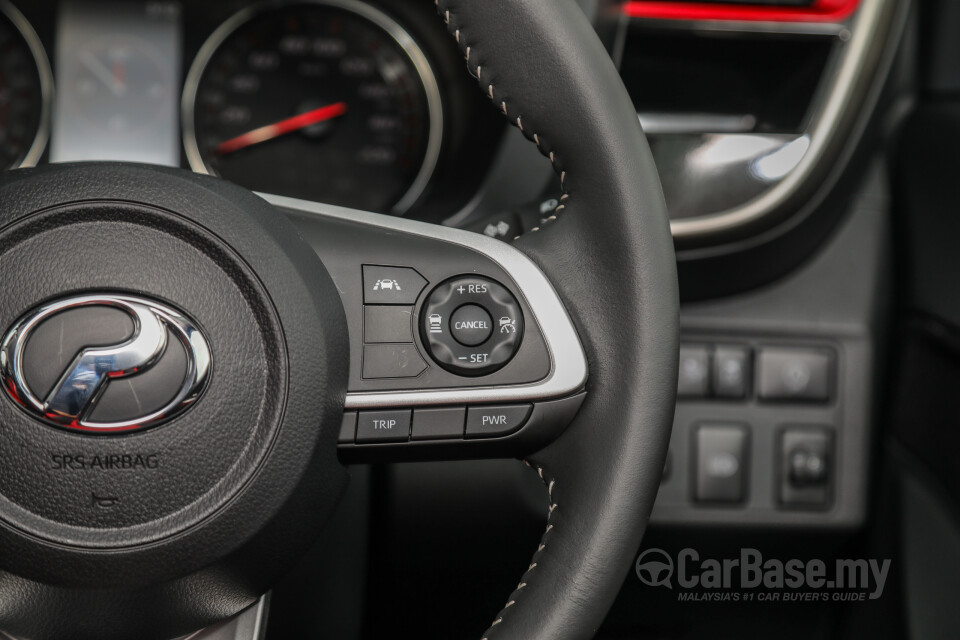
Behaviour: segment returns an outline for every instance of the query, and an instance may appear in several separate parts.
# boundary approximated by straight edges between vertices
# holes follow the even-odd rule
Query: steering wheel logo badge
[[[71,430],[97,433],[124,432],[154,426],[177,415],[195,404],[209,380],[212,362],[209,344],[196,323],[184,314],[164,304],[137,296],[104,294],[67,297],[45,304],[24,315],[8,330],[0,344],[0,377],[7,395],[24,410],[47,423]],[[116,326],[116,338],[103,338]]]
[[[674,563],[672,557],[662,549],[652,548],[644,551],[637,559],[635,567],[637,575],[641,582],[651,587],[662,586],[672,589],[671,579],[674,572]]]

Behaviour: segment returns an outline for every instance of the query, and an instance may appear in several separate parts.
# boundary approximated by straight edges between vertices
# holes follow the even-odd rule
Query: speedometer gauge
[[[5,0],[0,0],[0,169],[34,165],[40,158],[45,148],[49,131],[50,100],[52,91],[52,76],[47,58],[36,34],[22,14]]]
[[[421,196],[439,159],[442,129],[441,103],[437,84],[426,57],[410,36],[389,15],[356,0],[320,0],[255,6],[232,17],[213,34],[201,50],[188,75],[183,100],[184,144],[193,170],[218,175],[253,190],[372,211],[403,213]]]

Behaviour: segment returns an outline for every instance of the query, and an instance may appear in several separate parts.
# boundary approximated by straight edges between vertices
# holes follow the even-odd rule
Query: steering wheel
[[[0,183],[0,311],[2,396],[0,403],[0,630],[24,638],[175,638],[222,621],[252,605],[309,545],[336,505],[348,475],[340,461],[520,456],[542,479],[549,495],[548,524],[532,560],[484,638],[589,638],[598,628],[632,563],[656,494],[669,438],[677,380],[678,296],[672,241],[656,169],[630,100],[608,55],[579,8],[571,0],[438,0],[437,7],[485,96],[553,163],[563,189],[557,206],[539,228],[510,244],[450,228],[251,193],[218,179],[170,169],[112,163],[59,165],[9,172]]]

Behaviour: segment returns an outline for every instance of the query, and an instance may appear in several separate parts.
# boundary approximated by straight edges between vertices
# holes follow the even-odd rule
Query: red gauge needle
[[[255,129],[223,142],[216,146],[215,151],[216,155],[223,155],[285,135],[324,121],[346,114],[347,108],[346,102],[337,102]]]

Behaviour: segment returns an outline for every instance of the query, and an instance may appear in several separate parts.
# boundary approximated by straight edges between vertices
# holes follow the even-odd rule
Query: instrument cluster
[[[462,61],[429,1],[369,0],[309,0],[198,2],[63,0],[12,3],[0,0],[0,160],[6,170],[46,162],[115,160],[179,166],[230,180],[254,191],[358,209],[427,219],[457,210],[479,187],[480,168],[493,154],[504,127],[462,72]]]

